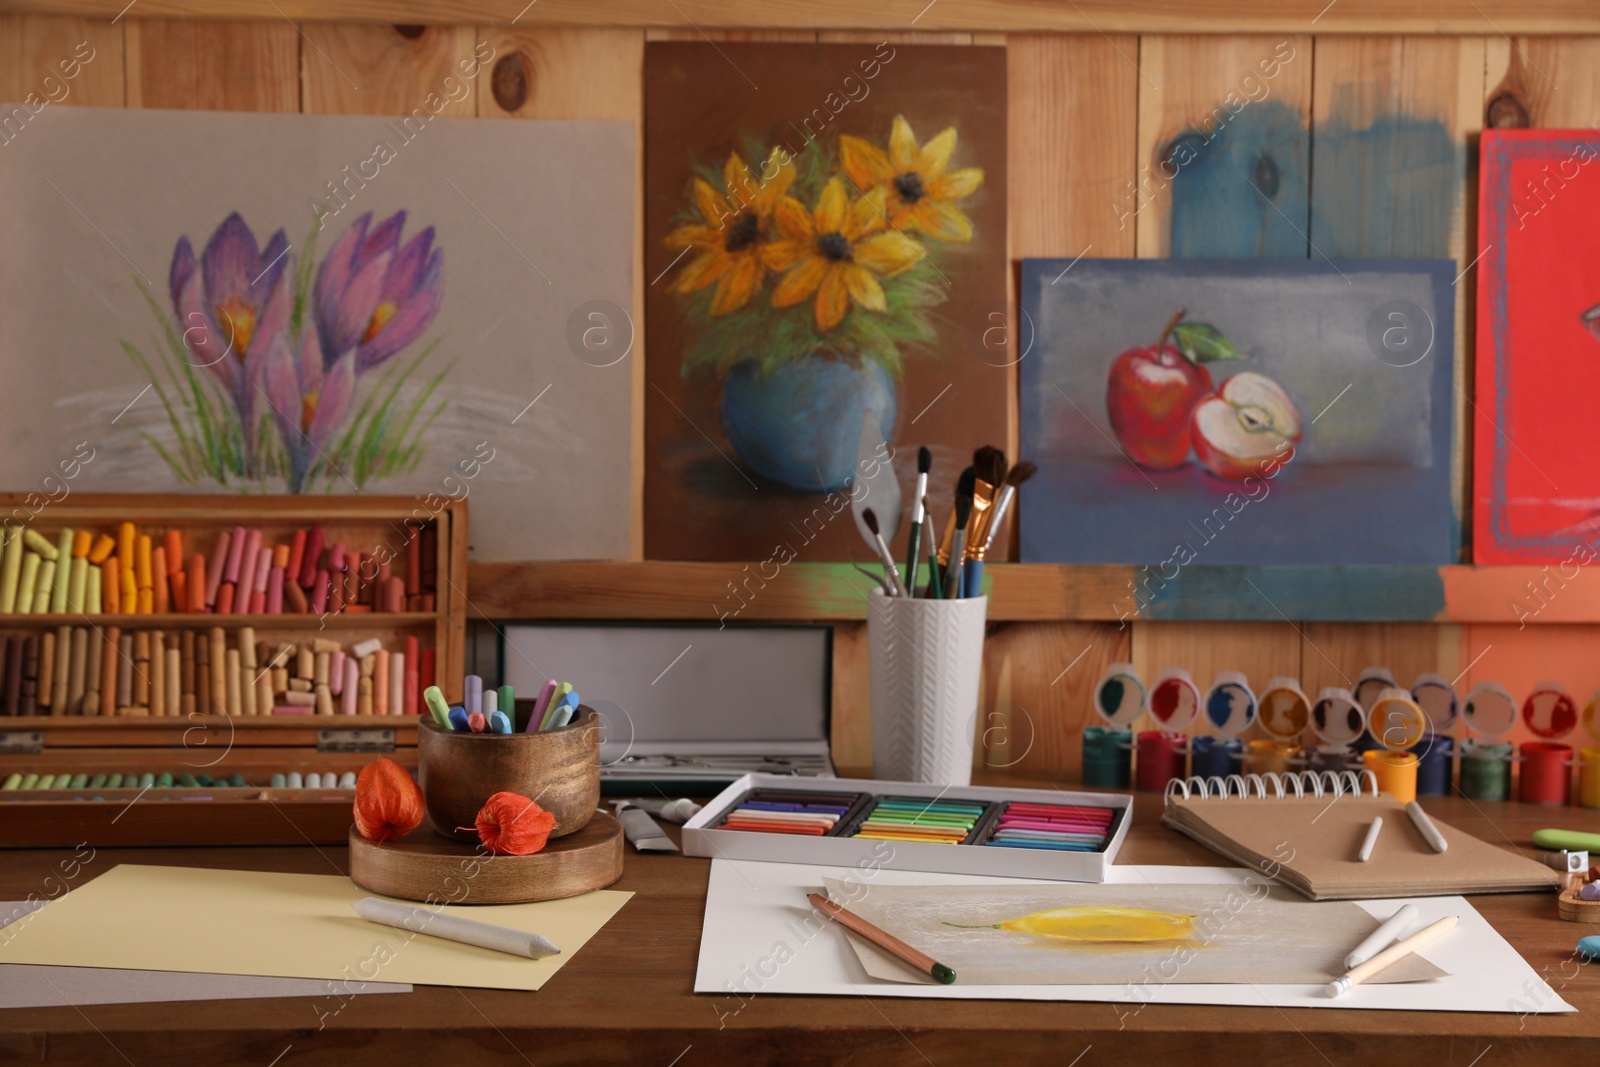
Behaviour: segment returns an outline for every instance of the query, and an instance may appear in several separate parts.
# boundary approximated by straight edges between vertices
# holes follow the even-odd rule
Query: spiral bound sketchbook
[[[1237,863],[1273,877],[1315,901],[1551,890],[1558,886],[1557,873],[1542,864],[1484,842],[1435,818],[1433,822],[1448,843],[1447,851],[1437,854],[1424,840],[1399,801],[1387,794],[1364,794],[1342,788],[1337,795],[1311,776],[1292,776],[1273,785],[1300,785],[1283,796],[1206,795],[1205,784],[1193,778],[1167,794],[1162,822]],[[1384,825],[1369,861],[1360,862],[1357,854],[1374,817],[1382,816]]]

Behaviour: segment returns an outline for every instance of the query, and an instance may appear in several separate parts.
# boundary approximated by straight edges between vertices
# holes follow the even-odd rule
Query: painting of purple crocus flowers
[[[122,345],[159,393],[177,446],[146,438],[180,480],[193,484],[214,482],[224,486],[280,483],[293,494],[350,481],[358,490],[372,479],[410,472],[421,458],[426,430],[445,408],[437,390],[448,370],[438,370],[403,400],[400,396],[437,344],[422,343],[443,302],[443,257],[432,227],[406,234],[407,211],[375,221],[370,211],[348,224],[320,259],[315,256],[315,232],[298,258],[281,227],[262,243],[239,212],[230,213],[210,235],[198,256],[188,234],[177,239],[169,276],[171,310],[151,304],[162,323],[164,369],[130,341]],[[363,403],[355,403],[360,382],[374,382]]]
[[[54,107],[3,148],[0,199],[0,486],[29,500],[17,522],[78,493],[297,494],[301,499],[358,494],[406,498],[420,515],[466,500],[474,560],[612,559],[634,551],[635,374],[643,352],[636,339],[635,280],[637,129],[629,122],[362,116]]]

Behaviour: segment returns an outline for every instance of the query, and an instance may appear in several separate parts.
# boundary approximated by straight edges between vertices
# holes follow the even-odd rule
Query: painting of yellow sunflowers
[[[998,50],[881,44],[809,46],[660,43],[647,48],[647,381],[646,553],[655,558],[846,559],[859,547],[851,520],[833,522],[866,489],[864,460],[911,485],[918,445],[935,451],[931,493],[943,501],[975,445],[1004,434],[1006,375],[1002,359],[981,350],[983,334],[1005,320],[1004,62]]]

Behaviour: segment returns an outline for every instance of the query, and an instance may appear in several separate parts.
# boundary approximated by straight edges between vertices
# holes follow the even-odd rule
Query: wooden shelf
[[[53,628],[64,626],[114,626],[133,629],[235,628],[248,626],[261,630],[277,630],[390,628],[412,626],[434,625],[439,617],[436,612],[374,613],[373,612],[321,616],[314,614],[231,614],[222,615],[194,613],[134,614],[56,614],[0,615],[0,630],[32,627]]]
[[[1600,576],[1587,567],[1563,579],[1555,567],[1397,566],[1292,567],[1192,565],[1165,582],[1155,568],[1113,565],[993,564],[986,567],[989,621],[1075,621],[1120,622],[1178,620],[1485,623],[1490,624],[1600,623]],[[576,562],[469,563],[469,617],[493,620],[666,620],[719,623],[863,620],[872,582],[846,564],[792,563],[764,579],[754,563]]]
[[[1400,6],[1389,0],[1141,0],[1072,0],[976,0],[903,6],[862,4],[857,0],[662,0],[542,0],[534,5],[518,0],[145,0],[132,6],[123,0],[7,0],[6,9],[14,13],[84,15],[103,19],[186,18],[396,23],[543,26],[614,26],[643,28],[845,30],[904,32],[954,31],[1112,33],[1409,33],[1498,35],[1600,31],[1600,9],[1590,0],[1417,0]]]

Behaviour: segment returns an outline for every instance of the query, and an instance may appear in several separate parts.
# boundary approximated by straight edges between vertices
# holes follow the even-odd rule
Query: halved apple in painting
[[[1203,399],[1194,409],[1190,430],[1196,456],[1205,468],[1221,478],[1240,481],[1254,474],[1260,477],[1271,463],[1287,463],[1302,432],[1301,416],[1284,390],[1273,380],[1255,372],[1241,371],[1226,380],[1216,394]]]

